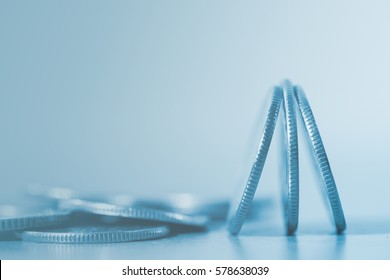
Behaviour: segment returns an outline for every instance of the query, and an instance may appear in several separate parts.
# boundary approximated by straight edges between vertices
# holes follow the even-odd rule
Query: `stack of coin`
[[[19,212],[24,207],[0,206],[0,238],[11,235],[26,241],[57,243],[104,243],[146,240],[165,237],[180,233],[206,231],[211,223],[215,224],[228,218],[228,231],[234,235],[239,233],[243,224],[246,219],[255,217],[254,212],[258,212],[259,204],[263,211],[270,204],[264,201],[253,203],[254,196],[259,183],[273,135],[281,105],[285,120],[286,142],[286,160],[287,172],[284,195],[285,203],[286,232],[290,235],[295,233],[298,227],[299,205],[299,173],[297,121],[295,108],[297,104],[307,132],[330,203],[337,232],[342,233],[346,227],[345,219],[337,189],[323,144],[310,106],[302,88],[295,86],[287,79],[274,88],[271,103],[257,154],[252,166],[247,183],[241,196],[230,202],[226,199],[197,197],[192,194],[176,194],[157,197],[148,197],[136,198],[129,195],[105,195],[101,197],[77,195],[74,191],[64,188],[48,188],[37,185],[30,186],[27,191],[39,207],[39,211]],[[256,205],[256,211],[251,211]]]
[[[10,239],[10,237],[32,242],[80,244],[80,243],[106,243],[135,241],[153,239],[193,232],[202,232],[214,228],[226,219],[229,207],[228,199],[214,198],[203,198],[188,193],[176,194],[154,197],[150,196],[140,197],[135,197],[125,194],[109,194],[100,196],[94,195],[81,195],[69,189],[54,187],[50,188],[37,185],[32,185],[27,188],[29,204],[33,205],[33,210],[18,206],[0,206],[0,239]],[[260,207],[264,210],[271,205],[268,200],[254,202],[249,217],[257,214]],[[26,209],[21,213],[20,209]]]
[[[209,204],[202,204],[191,195],[176,195],[164,200],[149,199],[134,199],[124,195],[108,196],[101,198],[76,196],[74,192],[64,188],[44,188],[37,185],[29,189],[29,194],[37,199],[45,207],[49,206],[50,210],[39,211],[38,213],[17,213],[18,207],[7,206],[0,209],[0,232],[7,233],[14,233],[19,238],[26,241],[57,243],[104,243],[134,241],[161,238],[182,232],[203,231],[208,227],[211,218],[221,217],[226,207],[226,201],[209,202]],[[182,203],[185,197],[193,202],[186,207],[186,202],[180,206],[180,199]],[[212,215],[217,209],[219,213]]]

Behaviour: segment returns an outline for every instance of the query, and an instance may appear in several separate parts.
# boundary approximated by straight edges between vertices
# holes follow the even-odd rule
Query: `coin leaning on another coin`
[[[232,203],[229,217],[228,220],[228,230],[231,234],[236,235],[239,233],[248,213],[261,176],[262,172],[269,149],[277,120],[283,95],[282,89],[279,87],[274,87],[272,99],[267,115],[266,123],[264,128],[256,158],[253,164],[245,187],[241,198],[238,203]]]
[[[298,227],[299,207],[299,172],[298,149],[298,141],[297,122],[295,109],[294,90],[292,84],[288,79],[282,82],[284,100],[283,105],[284,110],[287,140],[286,146],[287,146],[287,185],[288,189],[287,192],[287,198],[284,203],[285,209],[285,214],[287,226],[287,234],[291,235],[294,234]]]
[[[317,165],[320,171],[323,183],[324,183],[332,211],[336,228],[338,233],[342,233],[346,228],[346,223],[341,203],[334,178],[331,170],[330,165],[322,140],[313,114],[309,103],[302,88],[298,86],[294,86],[294,93],[298,103],[302,118],[305,124],[306,130],[309,136],[313,152],[317,161]]]

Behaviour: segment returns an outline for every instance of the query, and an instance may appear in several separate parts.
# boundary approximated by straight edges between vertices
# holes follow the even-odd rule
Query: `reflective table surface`
[[[238,236],[232,236],[228,234],[224,223],[215,224],[209,229],[203,232],[197,232],[173,234],[167,238],[145,241],[108,244],[69,245],[65,244],[48,244],[16,241],[9,240],[0,242],[0,259],[390,259],[390,220],[366,221],[356,222],[350,221],[348,231],[343,235],[337,235],[332,232],[332,228],[328,226],[301,225],[295,236],[285,236],[283,230],[280,225],[261,222],[256,220],[245,223],[241,232]]]

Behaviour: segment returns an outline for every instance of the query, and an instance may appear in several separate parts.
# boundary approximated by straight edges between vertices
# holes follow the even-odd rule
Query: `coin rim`
[[[346,222],[341,202],[335,181],[321,136],[308,100],[303,90],[300,86],[294,86],[294,94],[298,104],[301,114],[300,114],[305,124],[306,132],[309,137],[313,153],[316,159],[317,166],[319,169],[324,186],[331,208],[337,232],[340,235],[346,228]]]
[[[148,227],[133,229],[126,229],[126,226],[119,230],[110,230],[110,229],[94,232],[61,232],[39,231],[24,231],[20,233],[22,241],[45,243],[75,244],[91,244],[114,243],[138,241],[153,239],[162,237],[168,235],[170,231],[168,226],[157,226],[153,227]]]
[[[283,105],[285,120],[287,155],[287,184],[288,188],[287,193],[287,201],[284,202],[287,233],[288,235],[292,235],[297,231],[299,216],[299,162],[298,141],[297,120],[295,108],[295,102],[293,84],[288,80],[284,80],[282,83],[284,101]]]
[[[44,214],[28,215],[20,217],[0,218],[0,232],[4,232],[18,230],[23,230],[27,229],[44,227],[52,225],[56,225],[68,219],[70,215],[70,211],[57,211],[50,214]]]
[[[187,215],[179,213],[169,212],[160,210],[136,207],[126,207],[118,206],[113,204],[97,202],[80,199],[71,199],[67,200],[61,201],[59,207],[71,211],[81,211],[94,214],[118,217],[138,219],[157,221],[197,227],[207,227],[209,220],[208,216],[194,215]]]
[[[253,163],[247,182],[240,200],[237,206],[230,206],[232,207],[236,207],[236,211],[228,218],[228,231],[233,235],[237,235],[240,231],[250,208],[255,193],[257,189],[262,172],[269,149],[276,125],[280,108],[283,98],[283,93],[282,88],[278,87],[273,88],[272,100],[267,113],[267,117],[261,138],[255,161]]]

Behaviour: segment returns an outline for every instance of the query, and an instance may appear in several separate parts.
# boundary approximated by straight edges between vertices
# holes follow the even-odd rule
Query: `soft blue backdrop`
[[[242,160],[248,145],[255,147],[257,141],[249,140],[255,123],[264,124],[256,121],[272,86],[286,77],[303,86],[311,102],[336,178],[347,218],[390,217],[388,176],[389,172],[389,90],[390,38],[388,34],[390,5],[388,1],[103,1],[8,1],[0,0],[0,203],[19,201],[25,187],[31,183],[72,188],[85,192],[113,192],[133,194],[183,192],[227,196],[235,190],[238,177],[247,175],[242,173]],[[301,174],[302,186],[302,219],[313,220],[325,215],[310,164],[308,150],[302,146]],[[274,180],[278,173],[276,154],[277,145],[273,145],[259,192],[265,196],[279,197],[279,189]]]

